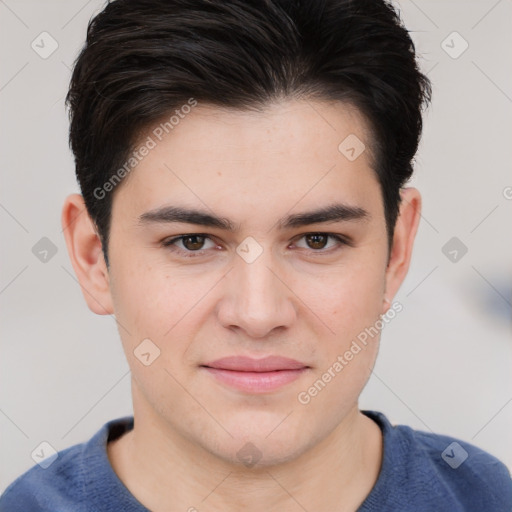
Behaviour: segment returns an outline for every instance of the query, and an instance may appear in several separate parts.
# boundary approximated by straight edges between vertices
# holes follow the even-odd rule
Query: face
[[[252,449],[263,465],[291,460],[336,431],[357,407],[357,400],[370,374],[378,348],[378,334],[360,342],[364,330],[374,326],[387,307],[383,300],[389,280],[387,236],[380,185],[371,166],[368,134],[359,113],[340,104],[292,101],[271,106],[263,113],[229,111],[198,105],[161,141],[150,131],[141,140],[142,144],[150,136],[156,143],[115,192],[112,211],[107,290],[133,378],[134,410],[150,416],[172,434],[224,460],[238,462]],[[348,136],[367,147],[357,158],[341,143]]]

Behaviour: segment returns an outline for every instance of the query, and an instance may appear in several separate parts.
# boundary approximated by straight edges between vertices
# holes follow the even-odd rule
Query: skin
[[[106,267],[95,225],[84,211],[83,197],[74,193],[66,199],[61,216],[69,254],[89,309],[98,314],[114,314],[131,371],[135,429],[108,445],[108,457],[119,478],[142,504],[154,511],[275,511],[355,511],[377,481],[382,458],[382,436],[378,426],[358,410],[358,398],[370,375],[378,350],[379,336],[375,336],[308,404],[299,403],[297,394],[308,389],[350,346],[353,340],[387,311],[407,272],[420,214],[421,198],[416,188],[403,189],[400,213],[395,229],[392,251],[388,253],[384,209],[379,182],[371,166],[370,135],[360,114],[342,103],[288,100],[270,105],[264,112],[233,111],[199,104],[134,168],[114,193],[109,251],[110,268]],[[220,383],[199,365],[236,353],[251,356],[283,355],[310,366],[297,380],[263,395],[239,391]],[[168,205],[198,208],[232,221],[238,229],[232,231],[186,223],[138,224],[140,214]],[[366,218],[319,223],[281,230],[277,221],[288,215],[307,211],[339,202],[366,210]],[[368,148],[355,160],[350,162],[337,147],[350,134],[355,134]],[[134,349],[147,337],[160,349],[160,356],[147,367],[134,356]],[[247,263],[235,250],[250,235],[264,251],[253,263]],[[256,465],[248,468],[236,455],[250,441],[262,456]],[[193,233],[211,237],[190,243],[164,247],[161,241]],[[351,246],[329,238],[320,243],[307,237],[307,233],[331,233],[350,238]],[[193,257],[185,257],[199,247],[203,251]]]

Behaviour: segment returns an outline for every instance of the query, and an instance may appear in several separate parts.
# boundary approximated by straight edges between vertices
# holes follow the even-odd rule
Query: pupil
[[[320,234],[314,234],[310,235],[307,235],[308,244],[313,248],[316,249],[321,249],[325,247],[327,239],[327,236]]]
[[[198,236],[189,236],[183,239],[183,243],[186,248],[190,250],[196,250],[201,249],[202,246],[204,242],[204,237]],[[187,243],[191,241],[193,241],[191,243]]]

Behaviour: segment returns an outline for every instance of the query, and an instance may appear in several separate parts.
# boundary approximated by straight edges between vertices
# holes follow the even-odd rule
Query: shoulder
[[[457,496],[461,502],[466,502],[476,510],[495,510],[512,511],[512,480],[509,470],[499,459],[474,445],[459,439],[444,435],[429,433],[411,429],[407,427],[396,427],[401,428],[415,450],[428,464],[430,470],[443,489]]]
[[[415,510],[428,510],[428,506],[435,506],[437,510],[507,512],[512,511],[512,481],[509,470],[499,459],[472,444],[453,437],[413,429],[404,425],[392,425],[382,413],[369,412],[369,416],[377,422],[383,431],[384,447],[384,457],[383,466],[394,476],[387,481],[399,489],[392,489],[396,494],[403,495],[403,500],[418,505]]]
[[[133,427],[133,417],[127,417],[113,420],[105,424],[86,442],[74,445],[58,452],[54,457],[45,459],[40,463],[35,465],[11,483],[0,497],[0,512],[54,512],[58,510],[72,510],[76,512],[84,512],[91,509],[90,504],[92,498],[96,498],[101,502],[103,494],[97,490],[101,484],[105,482],[106,487],[113,480],[113,473],[109,463],[106,451],[107,442]]]
[[[35,465],[11,483],[0,497],[0,512],[14,512],[64,510],[78,510],[76,504],[80,499],[83,477],[82,453],[84,448],[84,444],[77,444],[59,452],[51,464],[45,468],[45,464]]]

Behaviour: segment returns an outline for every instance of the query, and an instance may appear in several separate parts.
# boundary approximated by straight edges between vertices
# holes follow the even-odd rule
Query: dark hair
[[[355,106],[365,119],[371,131],[373,164],[381,186],[390,248],[400,203],[400,189],[412,175],[412,161],[417,149],[422,128],[422,107],[431,101],[431,86],[428,78],[419,71],[413,42],[392,5],[380,0],[114,0],[89,22],[86,43],[76,60],[66,101],[70,118],[70,145],[75,156],[76,172],[88,213],[96,225],[108,266],[108,246],[113,192],[106,194],[104,186],[130,157],[130,153],[149,127],[192,99],[212,105],[237,109],[261,109],[280,98],[339,100]]]

